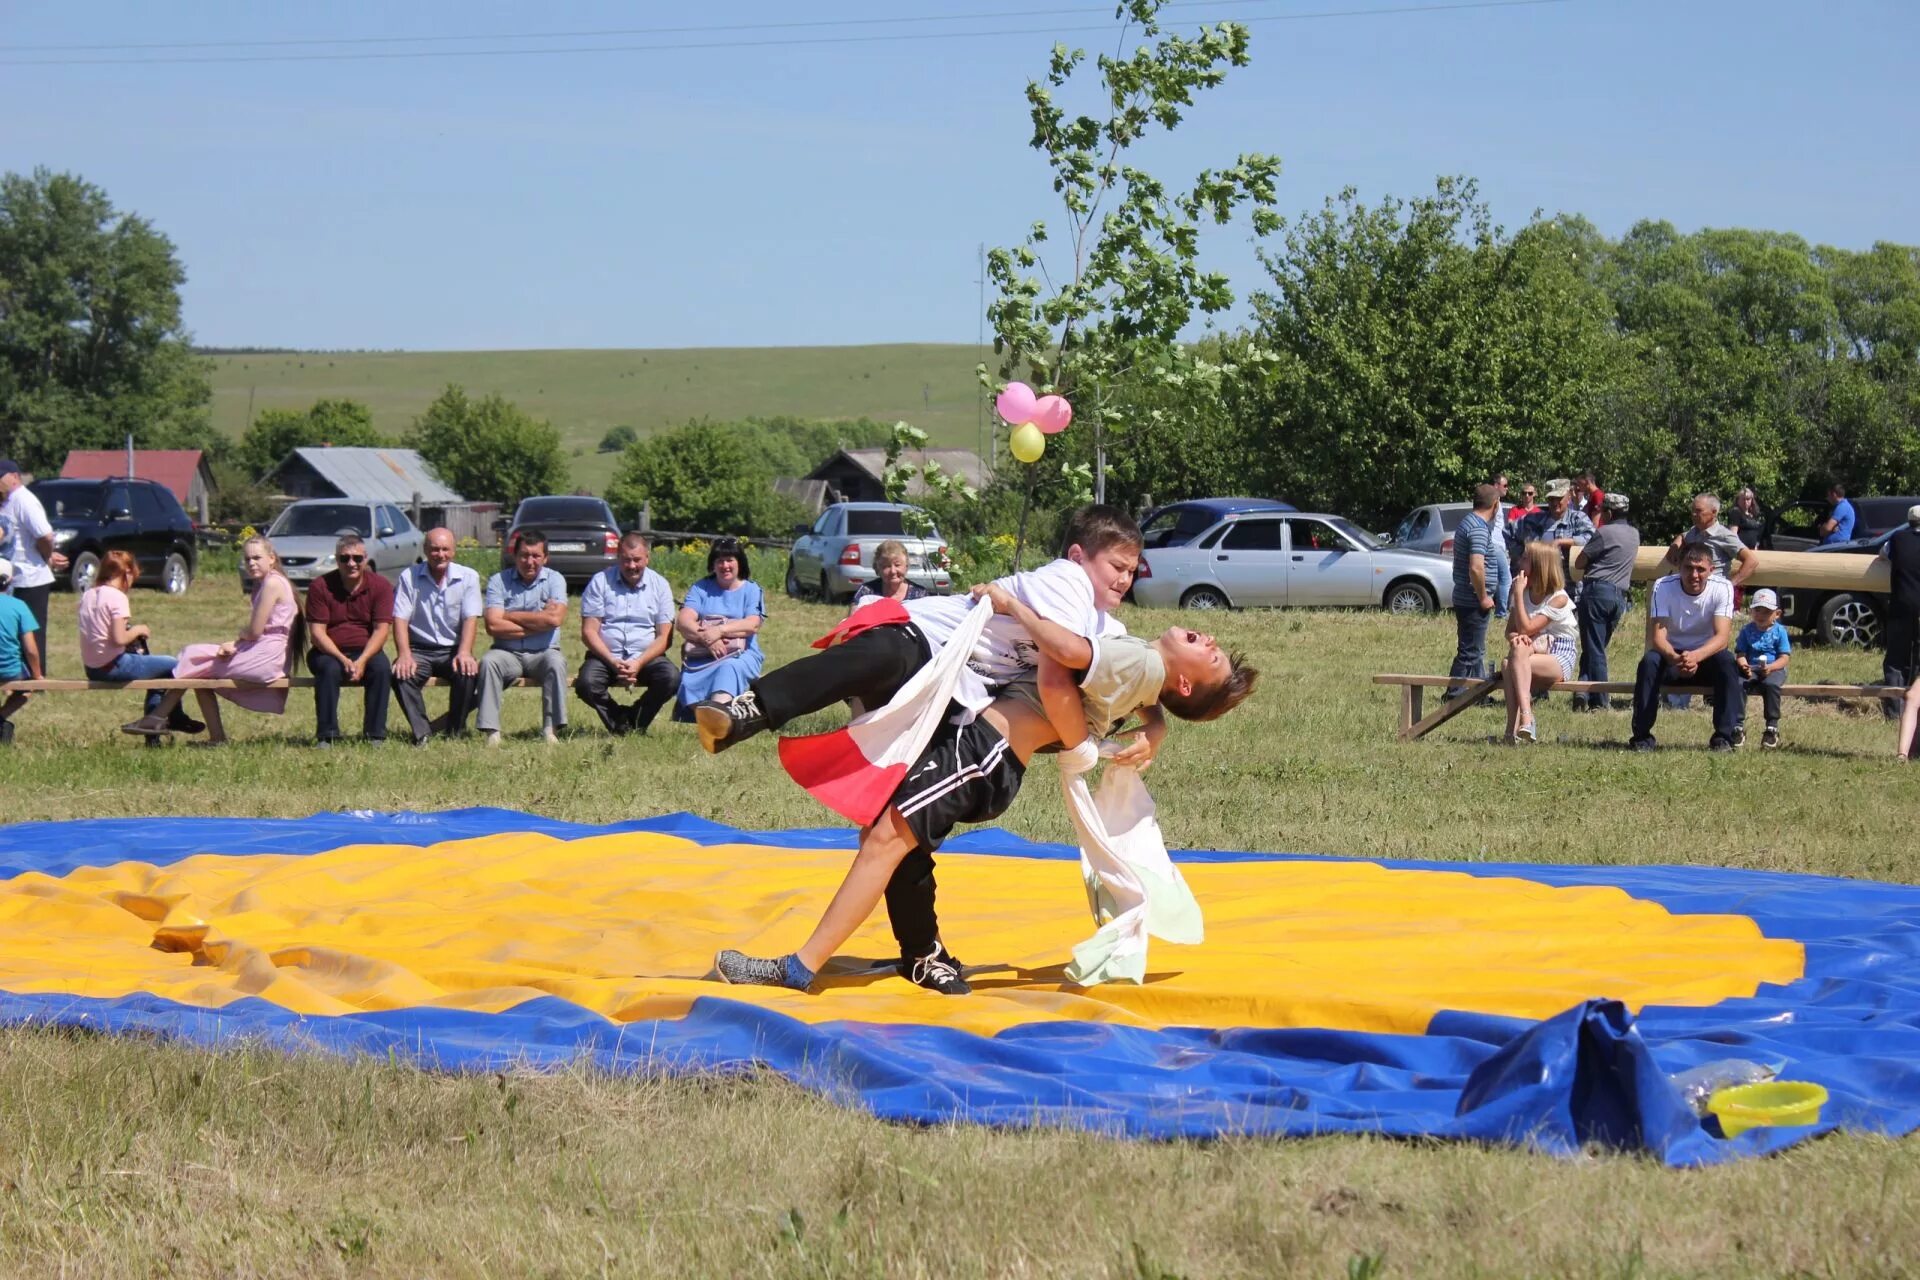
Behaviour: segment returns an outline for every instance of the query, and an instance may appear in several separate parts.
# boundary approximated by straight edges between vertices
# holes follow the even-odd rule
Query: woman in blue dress
[[[673,719],[692,723],[691,705],[702,700],[728,701],[749,688],[749,681],[761,673],[764,658],[755,636],[765,617],[764,593],[752,579],[745,547],[735,538],[721,538],[714,542],[708,558],[708,576],[690,586],[674,625],[684,640],[682,652],[683,674]]]

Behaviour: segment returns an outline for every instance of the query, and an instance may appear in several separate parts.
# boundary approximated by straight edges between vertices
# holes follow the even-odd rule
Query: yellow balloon
[[[1009,448],[1014,458],[1023,463],[1032,463],[1038,461],[1045,451],[1045,437],[1036,423],[1028,422],[1015,427],[1009,436]]]

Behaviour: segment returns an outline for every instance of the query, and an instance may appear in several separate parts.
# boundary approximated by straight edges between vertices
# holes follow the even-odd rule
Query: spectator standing
[[[134,555],[116,548],[103,555],[94,585],[83,593],[78,603],[78,631],[83,667],[89,680],[110,683],[173,678],[177,659],[150,652],[151,628],[131,622],[129,592],[140,574]],[[191,734],[202,732],[206,725],[187,716],[177,703],[165,721],[167,730]],[[154,716],[166,698],[166,691],[152,690],[146,694],[143,716]],[[149,746],[161,745],[159,735],[146,735]]]
[[[500,705],[506,684],[522,678],[539,680],[542,696],[542,735],[550,744],[567,725],[567,667],[559,636],[568,611],[565,578],[547,565],[547,540],[543,533],[529,529],[520,533],[515,547],[513,567],[494,573],[486,584],[484,622],[494,643],[480,663],[480,691],[477,724],[490,746],[500,744]]]
[[[1815,529],[1821,536],[1821,545],[1827,545],[1851,541],[1855,536],[1858,512],[1847,498],[1845,487],[1837,482],[1830,486],[1826,497],[1830,505],[1828,516]]]
[[[1597,484],[1591,471],[1582,471],[1574,477],[1572,483],[1574,504],[1597,528],[1604,523],[1606,494]]]
[[[68,557],[54,549],[53,531],[40,500],[27,488],[18,462],[0,457],[0,554],[11,563],[12,595],[30,610],[35,622],[42,671],[48,669],[47,627],[49,598],[56,574],[68,568]]]
[[[394,600],[396,659],[393,665],[394,691],[408,722],[413,744],[422,746],[435,732],[463,734],[475,702],[479,667],[473,647],[483,607],[478,572],[455,562],[455,538],[451,531],[441,526],[425,535],[424,562],[407,567],[396,582]],[[450,686],[449,709],[442,717],[428,720],[423,689],[428,678],[438,678]]]
[[[1739,723],[1734,736],[1735,747],[1745,745],[1745,704],[1747,694],[1758,693],[1762,697],[1765,726],[1761,745],[1764,750],[1780,746],[1779,724],[1781,707],[1780,687],[1784,685],[1792,647],[1787,631],[1779,622],[1779,602],[1774,590],[1763,588],[1754,593],[1748,623],[1742,627],[1735,641],[1736,659],[1745,682],[1741,697]]]
[[[1708,747],[1716,751],[1732,751],[1742,693],[1741,671],[1728,647],[1732,638],[1733,588],[1726,578],[1714,573],[1712,552],[1703,544],[1694,544],[1681,552],[1679,572],[1657,580],[1649,599],[1648,647],[1637,670],[1633,707],[1631,749],[1649,752],[1657,747],[1653,732],[1659,708],[1661,685],[1678,682],[1706,682],[1712,687],[1714,698],[1714,731]]]
[[[672,700],[680,684],[680,671],[664,653],[673,634],[675,605],[670,585],[650,566],[650,545],[644,533],[628,532],[619,543],[617,564],[594,575],[582,594],[582,639],[587,652],[574,685],[577,695],[594,710],[610,733],[619,736],[634,732],[645,734],[658,712]],[[636,702],[623,705],[611,696],[614,688],[640,691]]]
[[[1611,639],[1630,606],[1632,574],[1642,538],[1631,520],[1629,499],[1622,493],[1606,494],[1604,501],[1606,520],[1576,554],[1576,568],[1584,575],[1575,611],[1580,641],[1579,678],[1583,681],[1607,682],[1609,673],[1607,651]],[[1573,696],[1574,711],[1607,709],[1610,701],[1604,692]]]
[[[1885,630],[1887,649],[1883,659],[1883,683],[1896,686],[1907,684],[1920,677],[1920,503],[1908,508],[1905,527],[1893,533],[1882,546],[1880,554],[1890,562],[1890,585],[1888,618]]]
[[[1495,474],[1491,480],[1496,490],[1496,514],[1495,527],[1505,520],[1511,505],[1508,501],[1510,482],[1508,474],[1503,471]]]
[[[1755,492],[1749,487],[1743,487],[1738,493],[1726,520],[1744,546],[1750,549],[1757,549],[1764,529],[1764,514],[1761,510]]]
[[[1454,583],[1451,604],[1456,617],[1456,654],[1449,673],[1454,682],[1445,693],[1449,700],[1460,695],[1466,685],[1485,678],[1485,639],[1488,621],[1497,608],[1503,613],[1512,578],[1504,540],[1497,528],[1498,488],[1492,483],[1476,487],[1473,508],[1462,520],[1454,535]]]
[[[1719,521],[1720,502],[1716,495],[1702,492],[1694,497],[1691,508],[1694,525],[1673,539],[1666,560],[1678,564],[1685,548],[1697,545],[1704,547],[1710,556],[1714,576],[1726,579],[1734,588],[1738,589],[1757,568],[1757,558],[1732,529]]]
[[[1546,490],[1546,506],[1520,521],[1517,527],[1519,544],[1523,546],[1536,541],[1549,541],[1566,556],[1574,549],[1585,544],[1595,533],[1595,525],[1574,502],[1571,482],[1563,478],[1548,480]]]
[[[752,581],[746,550],[735,538],[725,538],[715,541],[708,556],[708,576],[690,586],[675,625],[684,638],[682,679],[674,718],[692,723],[692,704],[703,701],[726,702],[746,692],[763,667],[763,655],[756,638],[766,612],[762,589]]]
[[[363,736],[369,742],[384,742],[393,671],[384,649],[393,628],[395,591],[388,579],[368,570],[366,545],[358,535],[344,535],[335,542],[337,568],[314,580],[308,588],[305,612],[311,641],[306,664],[315,678],[316,744],[328,748],[339,738],[338,705],[342,685],[350,684],[364,687]]]
[[[875,578],[860,585],[854,593],[849,613],[874,599],[890,599],[901,602],[925,598],[929,594],[926,590],[908,580],[909,555],[903,543],[890,539],[879,544],[872,555]]]
[[[0,560],[0,683],[24,679],[43,679],[44,671],[35,634],[38,626],[29,606],[6,590],[12,584],[13,568],[12,561]],[[31,693],[13,691],[0,704],[0,745],[11,745],[14,737],[13,716],[31,700]]]

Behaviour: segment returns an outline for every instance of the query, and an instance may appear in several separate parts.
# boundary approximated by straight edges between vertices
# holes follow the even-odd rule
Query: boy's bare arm
[[[1037,670],[1038,693],[1048,720],[1061,746],[1071,750],[1087,737],[1085,711],[1080,694],[1068,669],[1043,654]]]
[[[1090,666],[1093,651],[1090,641],[1076,634],[1063,625],[1044,618],[996,583],[986,583],[973,587],[972,594],[976,600],[984,596],[990,599],[996,613],[1011,617],[1025,629],[1043,655],[1064,667],[1074,670],[1085,670]]]

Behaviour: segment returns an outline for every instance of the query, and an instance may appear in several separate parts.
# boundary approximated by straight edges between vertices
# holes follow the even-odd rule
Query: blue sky
[[[1029,134],[1022,91],[1056,39],[1103,49],[1112,8],[1085,1],[950,0],[640,5],[109,3],[0,0],[0,169],[75,171],[168,233],[185,261],[187,322],[204,344],[427,349],[792,345],[973,340],[978,329],[977,245],[1010,242],[1058,209]],[[1615,236],[1640,218],[1789,230],[1842,247],[1920,240],[1920,95],[1911,90],[1920,7],[1894,0],[1605,0],[1316,18],[1297,15],[1427,4],[1435,0],[1222,0],[1170,9],[1169,22],[1248,21],[1254,62],[1197,104],[1185,125],[1140,152],[1145,167],[1170,180],[1257,149],[1283,158],[1281,209],[1291,215],[1352,184],[1366,197],[1427,191],[1438,173],[1468,173],[1509,225],[1539,210],[1581,212]],[[22,61],[711,43],[1013,29],[985,37],[485,57],[25,66]],[[719,25],[757,25],[754,32],[403,44],[43,51],[27,46],[333,40]],[[1226,230],[1206,246],[1243,294],[1263,280],[1243,229]],[[766,23],[970,14],[938,23],[774,29]]]

